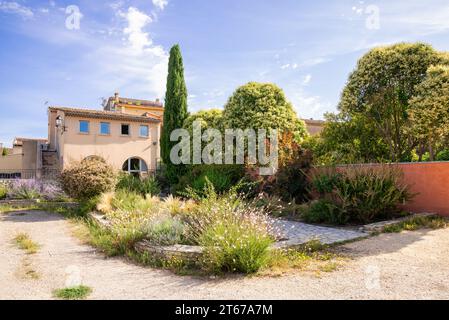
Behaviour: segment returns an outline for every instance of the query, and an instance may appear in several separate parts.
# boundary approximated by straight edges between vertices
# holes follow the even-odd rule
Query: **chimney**
[[[158,97],[155,102],[158,104],[160,103],[160,99]]]
[[[119,93],[117,90],[114,94],[114,98],[116,99],[114,99],[117,104],[119,101]]]

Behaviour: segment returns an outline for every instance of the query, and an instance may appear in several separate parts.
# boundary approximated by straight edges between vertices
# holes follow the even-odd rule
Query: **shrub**
[[[23,179],[18,179],[11,182],[8,186],[8,197],[14,199],[41,199],[51,201],[65,201],[65,196],[62,190],[56,183],[47,181],[42,181],[31,179],[27,180]]]
[[[8,197],[14,199],[39,199],[41,196],[41,184],[36,180],[18,180],[13,181],[10,186],[8,193]]]
[[[143,197],[139,194],[122,190],[114,192],[104,193],[99,197],[99,201],[96,208],[101,212],[105,214],[111,219],[117,219],[122,217],[125,219],[132,219],[138,216],[144,217],[148,215],[158,213],[161,201],[158,198],[149,196]]]
[[[70,167],[64,170],[61,175],[61,183],[64,190],[69,196],[79,200],[91,198],[99,195],[104,192],[112,191],[114,189],[116,180],[116,173],[112,167],[101,160],[93,158],[72,164]]]
[[[160,188],[158,183],[154,177],[139,178],[129,174],[121,174],[119,177],[118,182],[115,189],[127,190],[127,191],[139,193],[143,195],[158,195],[160,192]]]
[[[446,149],[441,151],[437,154],[436,159],[438,161],[449,161],[449,149]]]
[[[205,270],[216,273],[224,271],[252,273],[257,271],[267,263],[269,256],[269,246],[273,243],[275,235],[271,222],[266,213],[263,209],[252,206],[246,203],[234,190],[219,196],[211,183],[207,181],[204,192],[205,196],[191,214],[186,217],[186,222],[189,226],[187,236],[189,241],[205,246],[202,264]]]
[[[339,171],[327,169],[319,171],[315,174],[312,180],[313,188],[316,195],[320,201],[311,203],[309,210],[306,210],[303,216],[306,221],[315,222],[324,222],[342,224],[349,222],[359,222],[366,223],[374,221],[394,215],[397,211],[399,205],[411,199],[414,196],[409,192],[409,188],[401,182],[401,173],[396,169],[388,166],[372,167],[355,167],[348,167]]]
[[[269,260],[269,248],[273,240],[260,225],[259,227],[251,218],[236,217],[227,221],[221,220],[207,229],[205,231],[201,238],[200,243],[205,247],[203,261],[203,267],[207,270],[216,273],[224,271],[231,272],[253,273],[265,266]]]
[[[276,174],[273,189],[274,193],[281,197],[285,201],[294,201],[298,203],[305,202],[308,197],[309,182],[307,177],[311,167],[312,159],[311,152],[297,148],[291,151],[293,156],[280,166],[279,170]]]
[[[0,200],[1,200],[5,199],[8,193],[8,189],[6,184],[2,183],[0,183]]]
[[[145,239],[149,240],[152,244],[157,245],[170,245],[179,244],[183,242],[186,227],[179,218],[176,218],[169,215],[157,215],[151,219],[146,227],[145,234]]]
[[[348,222],[350,217],[345,210],[344,210],[331,201],[324,199],[320,199],[311,202],[308,207],[303,210],[302,214],[302,218],[306,221],[312,223],[323,223],[340,224],[344,224]]]
[[[240,165],[199,165],[197,166],[192,166],[187,174],[181,178],[179,183],[175,188],[175,192],[182,193],[189,187],[201,194],[206,185],[206,180],[212,183],[216,192],[223,193],[228,191],[244,177],[244,168]]]

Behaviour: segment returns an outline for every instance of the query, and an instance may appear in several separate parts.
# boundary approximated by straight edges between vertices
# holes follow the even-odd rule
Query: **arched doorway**
[[[147,173],[148,171],[148,167],[145,161],[141,159],[136,157],[134,157],[127,159],[123,164],[122,169],[123,171],[133,175],[135,176],[139,176],[143,173]]]

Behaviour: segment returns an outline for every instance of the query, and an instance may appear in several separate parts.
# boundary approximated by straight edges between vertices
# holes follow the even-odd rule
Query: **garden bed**
[[[282,235],[278,240],[269,247],[272,249],[281,249],[285,250],[292,249],[297,249],[312,241],[316,241],[324,245],[330,245],[360,239],[370,235],[362,231],[355,231],[332,227],[317,226],[295,221],[290,221],[276,218],[273,222]],[[134,249],[141,254],[147,254],[157,259],[168,260],[178,258],[190,263],[195,263],[201,258],[204,248],[200,246],[184,245],[179,244],[167,246],[155,245],[146,240],[141,240],[134,245]],[[111,223],[107,220],[105,216],[96,212],[92,212],[88,216],[102,227],[107,229],[111,227]]]

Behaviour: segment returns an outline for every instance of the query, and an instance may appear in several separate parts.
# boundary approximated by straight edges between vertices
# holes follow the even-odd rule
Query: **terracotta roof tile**
[[[119,111],[107,111],[99,110],[85,109],[65,107],[60,107],[54,106],[49,108],[49,110],[59,110],[64,112],[68,116],[80,116],[92,118],[119,120],[123,120],[141,122],[161,122],[161,120],[157,118],[148,116],[140,116],[118,112]]]

